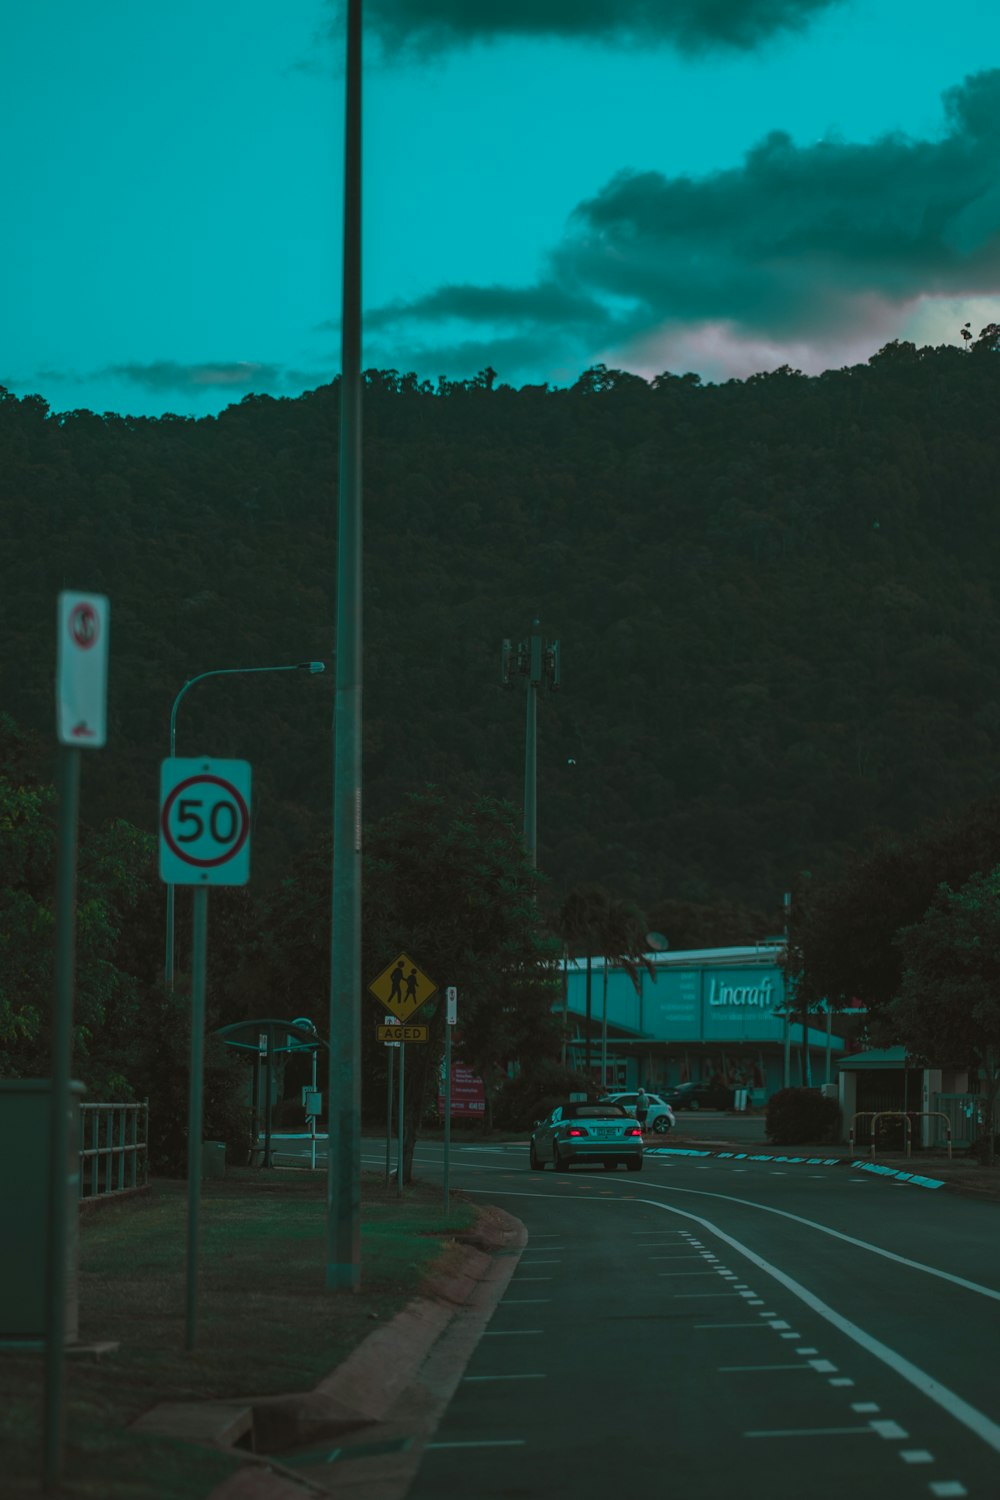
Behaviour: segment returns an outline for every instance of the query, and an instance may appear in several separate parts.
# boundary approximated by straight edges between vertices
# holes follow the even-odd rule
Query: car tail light
[[[567,1133],[569,1137],[580,1137],[585,1136],[589,1133],[584,1128],[578,1127],[571,1127]]]
[[[642,1137],[642,1129],[637,1125],[626,1130],[625,1135],[633,1137],[637,1136]]]

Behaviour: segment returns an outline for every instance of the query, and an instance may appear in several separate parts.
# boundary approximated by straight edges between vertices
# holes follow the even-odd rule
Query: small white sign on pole
[[[110,608],[107,596],[64,591],[57,598],[57,662],[56,685],[57,735],[59,743],[80,748],[102,748],[106,742],[106,716],[109,618]]]
[[[446,1024],[453,1025],[457,1024],[457,987],[453,986],[449,986],[446,990]]]

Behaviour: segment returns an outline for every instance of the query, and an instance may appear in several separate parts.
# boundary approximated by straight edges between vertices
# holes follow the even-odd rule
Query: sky
[[[365,0],[363,358],[365,366],[463,380],[490,366],[505,383],[567,385],[596,363],[650,377],[667,370],[719,382],[788,364],[809,374],[863,361],[891,339],[958,344],[960,326],[1000,321],[1000,6],[973,0],[574,0]],[[38,393],[57,411],[213,415],[252,392],[291,397],[330,381],[339,369],[344,84],[342,0],[181,0],[162,6],[123,0],[31,0],[0,20],[0,94],[5,104],[0,265],[0,383],[19,396]]]

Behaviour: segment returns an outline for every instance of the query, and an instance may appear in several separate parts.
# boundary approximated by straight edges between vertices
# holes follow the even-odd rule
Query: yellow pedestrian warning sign
[[[431,979],[422,972],[408,955],[402,953],[377,976],[367,987],[386,1009],[404,1023],[436,992],[437,987]]]

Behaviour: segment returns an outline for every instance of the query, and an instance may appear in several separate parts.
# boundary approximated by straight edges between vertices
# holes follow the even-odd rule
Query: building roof
[[[884,1050],[871,1050],[850,1054],[838,1060],[838,1067],[843,1070],[892,1069],[901,1070],[908,1066],[906,1050],[903,1046],[895,1046]]]
[[[672,966],[710,965],[714,967],[732,965],[760,964],[773,965],[779,961],[784,952],[784,942],[775,940],[746,946],[710,948],[694,950],[660,951],[651,951],[642,956],[656,968]],[[586,956],[563,961],[571,972],[584,972],[587,962]],[[605,958],[594,954],[590,960],[592,970],[604,970]],[[609,968],[615,968],[616,964],[610,963]]]

